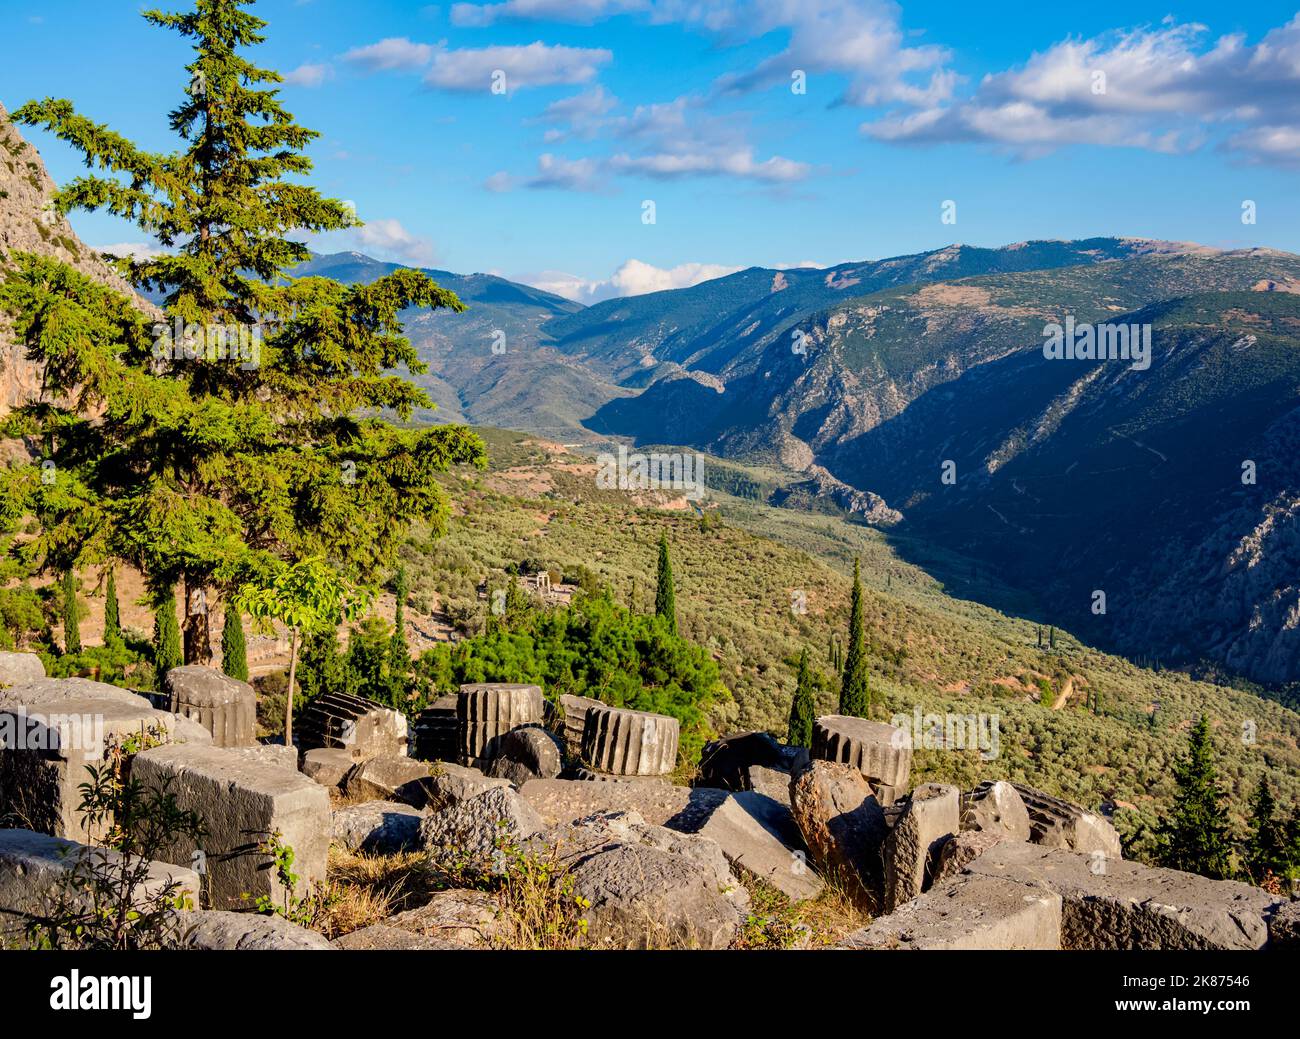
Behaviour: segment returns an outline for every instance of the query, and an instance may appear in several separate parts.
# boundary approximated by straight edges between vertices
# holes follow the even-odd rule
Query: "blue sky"
[[[324,134],[312,150],[319,188],[355,203],[367,228],[312,243],[463,272],[493,271],[585,300],[685,284],[743,266],[822,265],[920,251],[957,241],[992,246],[1028,239],[1116,234],[1187,240],[1225,247],[1260,245],[1300,251],[1300,19],[1294,6],[1120,3],[1049,5],[853,0],[521,0],[433,5],[393,0],[261,0],[252,9],[271,24],[255,60],[289,75],[282,96],[300,121]],[[0,100],[11,109],[32,97],[68,97],[84,113],[157,150],[170,147],[165,115],[186,85],[187,45],[138,17],[143,5],[112,0],[36,3],[0,0],[4,7]],[[94,245],[140,244],[139,230],[98,214],[72,217],[80,236]],[[59,182],[78,174],[81,164],[61,143],[28,130]],[[1255,202],[1256,224],[1241,222],[1244,200]],[[956,202],[956,224],[941,221],[945,200]],[[655,223],[642,221],[644,201],[654,200]],[[807,91],[791,89],[801,71]]]

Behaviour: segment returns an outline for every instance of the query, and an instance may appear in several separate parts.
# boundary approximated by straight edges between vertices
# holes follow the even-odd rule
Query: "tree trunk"
[[[207,608],[207,585],[200,579],[185,575],[183,583],[183,655],[185,664],[211,665],[213,658],[210,636],[209,614]]]
[[[298,651],[298,630],[295,626],[291,631],[291,654],[285,712],[285,728],[284,732],[285,746],[290,748],[293,744],[292,737],[292,721]]]

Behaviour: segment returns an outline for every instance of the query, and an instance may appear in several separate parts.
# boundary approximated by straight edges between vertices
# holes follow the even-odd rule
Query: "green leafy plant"
[[[284,842],[282,833],[278,830],[267,833],[258,843],[258,851],[270,858],[270,866],[283,893],[279,900],[269,895],[260,895],[254,901],[257,911],[265,915],[276,915],[300,926],[312,929],[320,929],[338,899],[327,885],[317,884],[306,894],[300,897],[296,892],[301,878],[293,869],[295,854],[292,847]],[[246,893],[242,896],[247,900],[252,897]]]

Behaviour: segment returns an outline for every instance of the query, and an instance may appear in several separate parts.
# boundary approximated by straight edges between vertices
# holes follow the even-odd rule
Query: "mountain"
[[[469,308],[464,312],[413,310],[406,318],[406,332],[430,371],[413,379],[428,391],[438,410],[418,416],[441,422],[467,421],[528,429],[569,438],[582,437],[581,420],[609,401],[629,392],[607,382],[594,371],[554,350],[542,326],[583,310],[582,305],[531,287],[488,274],[461,275],[436,269],[425,270],[439,285],[456,293]],[[346,282],[366,283],[401,267],[354,252],[315,256],[295,271],[297,276],[320,275]]]

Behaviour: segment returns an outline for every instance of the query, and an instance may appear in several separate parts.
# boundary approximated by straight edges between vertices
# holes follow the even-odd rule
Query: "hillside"
[[[630,501],[618,493],[595,490],[592,461],[522,434],[487,432],[493,471],[482,477],[448,477],[459,507],[447,538],[433,543],[417,537],[404,551],[416,601],[477,602],[479,584],[495,569],[544,565],[571,577],[586,568],[612,587],[618,600],[648,611],[652,606],[655,544],[662,529],[672,541],[682,631],[717,658],[734,701],[714,712],[717,731],[759,727],[784,732],[797,654],[806,645],[824,675],[831,633],[846,629],[850,557],[862,555],[873,688],[888,699],[883,714],[914,711],[997,714],[1002,732],[998,772],[1094,806],[1106,801],[1133,805],[1116,816],[1125,833],[1152,822],[1172,791],[1169,767],[1184,746],[1188,724],[1204,710],[1215,720],[1219,751],[1238,820],[1261,769],[1271,771],[1286,802],[1300,792],[1300,714],[1245,691],[1192,680],[1182,673],[1142,669],[1058,631],[1056,653],[1037,648],[1038,626],[966,599],[973,592],[1013,601],[1015,593],[955,556],[926,567],[965,575],[945,587],[903,556],[882,533],[835,518],[785,510],[713,490],[704,516],[674,507],[673,499]],[[976,752],[919,751],[918,770],[924,776],[965,781],[988,769]],[[818,709],[832,710],[838,692],[827,679]],[[1244,745],[1239,734],[1253,721],[1256,743]],[[804,614],[791,610],[795,592],[803,592]],[[744,468],[722,462],[734,479]],[[1084,706],[1095,695],[1097,714]],[[1068,687],[1074,694],[1055,709]]]

